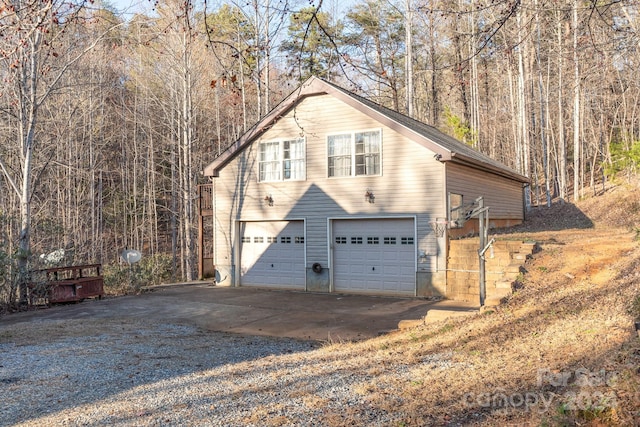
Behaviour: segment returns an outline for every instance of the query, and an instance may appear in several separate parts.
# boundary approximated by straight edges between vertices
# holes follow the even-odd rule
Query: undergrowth
[[[155,254],[155,255],[144,257],[137,263],[131,265],[117,264],[104,265],[103,271],[105,291],[109,294],[115,295],[132,294],[137,294],[145,287],[157,285],[171,278],[171,257],[163,254]]]

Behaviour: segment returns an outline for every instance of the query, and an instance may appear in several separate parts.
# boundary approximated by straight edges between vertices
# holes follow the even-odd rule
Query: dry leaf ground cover
[[[637,238],[640,225],[640,197],[636,186],[619,186],[578,203],[537,209],[526,225],[496,237],[503,239],[528,239],[538,241],[540,249],[526,265],[513,296],[501,306],[470,317],[450,319],[355,343],[325,343],[320,348],[273,355],[203,368],[190,374],[188,385],[166,379],[58,412],[32,419],[24,425],[100,425],[105,413],[115,414],[122,425],[394,425],[398,426],[451,425],[594,425],[640,425],[640,339],[634,329],[634,321],[640,321],[640,245]],[[144,393],[150,388],[168,388],[177,398],[173,405],[152,409]],[[218,381],[228,393],[215,399],[207,395],[209,387]],[[32,339],[48,340],[47,336],[23,330]],[[192,347],[199,356],[210,347]],[[242,411],[228,409],[235,404],[242,406]],[[52,339],[61,339],[59,330]]]
[[[370,369],[371,379],[357,390],[366,395],[372,406],[406,414],[400,425],[484,424],[489,425],[640,425],[640,340],[633,327],[634,321],[640,321],[640,249],[638,239],[640,220],[640,199],[636,186],[619,186],[577,204],[535,209],[529,223],[497,237],[505,239],[525,239],[539,242],[540,250],[528,264],[515,293],[506,304],[473,317],[440,322],[353,346],[337,346],[325,349],[342,355],[337,359],[356,358]],[[335,413],[336,424],[358,421]],[[381,360],[372,366],[364,360]]]

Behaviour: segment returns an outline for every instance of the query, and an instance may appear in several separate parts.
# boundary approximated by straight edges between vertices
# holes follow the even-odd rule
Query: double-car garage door
[[[414,220],[409,218],[380,219],[344,219],[331,221],[330,249],[334,292],[415,296],[415,266],[416,252],[414,239],[415,233]],[[305,290],[306,273],[305,258],[305,233],[303,221],[270,221],[266,222],[243,222],[240,226],[240,261],[240,285],[245,286],[273,287]]]

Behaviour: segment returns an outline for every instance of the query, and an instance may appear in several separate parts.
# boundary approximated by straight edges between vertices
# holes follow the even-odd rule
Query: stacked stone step
[[[474,302],[478,302],[478,277],[479,265],[477,253],[479,247],[479,243],[478,239],[465,239],[461,240],[451,240],[449,246],[449,256],[447,264],[447,279],[446,298],[457,301]]]
[[[531,242],[516,242],[506,241],[506,246],[508,257],[508,264],[501,266],[502,275],[495,280],[491,281],[487,280],[487,297],[484,304],[488,306],[498,305],[506,297],[512,294],[515,285],[524,271],[524,266],[528,259],[530,259],[535,249],[535,243]],[[487,270],[491,263],[489,259],[487,261]]]
[[[496,305],[505,297],[512,293],[513,286],[522,270],[525,263],[534,251],[535,244],[519,241],[496,241],[491,249],[485,255],[485,272],[486,294],[485,305]],[[478,239],[466,239],[464,240],[454,240],[450,242],[447,279],[447,298],[460,301],[479,302],[479,262],[478,255],[479,243]]]

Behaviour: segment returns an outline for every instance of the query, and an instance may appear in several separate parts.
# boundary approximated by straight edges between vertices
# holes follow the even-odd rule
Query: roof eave
[[[498,175],[524,183],[531,182],[528,178],[507,168],[491,164],[448,149],[427,136],[383,113],[365,104],[344,90],[316,77],[311,77],[300,87],[293,92],[242,136],[204,169],[204,176],[218,177],[220,170],[248,145],[265,132],[279,119],[308,96],[324,94],[332,95],[406,137],[420,144],[434,152],[437,160],[444,162],[450,161],[478,169],[486,170]]]
[[[435,153],[440,161],[447,161],[451,160],[451,152],[441,145],[411,128],[397,121],[383,113],[361,102],[357,99],[351,96],[343,90],[325,82],[324,93],[329,94],[344,102],[352,107],[374,119],[404,136],[420,144]]]
[[[312,77],[292,93],[247,131],[237,140],[217,157],[215,160],[205,167],[203,172],[205,176],[214,177],[218,177],[221,169],[226,165],[246,146],[269,129],[278,120],[292,108],[302,100],[308,96],[319,94],[326,94],[328,87],[323,81],[315,77]]]
[[[529,184],[530,180],[529,178],[516,172],[500,167],[471,158],[460,153],[452,152],[450,161],[455,163],[492,172],[496,174],[525,184]]]

